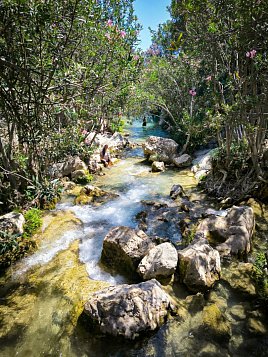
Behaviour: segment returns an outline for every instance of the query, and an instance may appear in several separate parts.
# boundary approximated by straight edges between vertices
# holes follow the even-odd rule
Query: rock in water
[[[170,192],[170,196],[172,199],[176,199],[177,197],[181,197],[186,194],[185,193],[182,186],[180,184],[177,184],[173,185]]]
[[[199,239],[201,240],[195,241],[186,248],[178,252],[179,262],[179,271],[180,277],[183,283],[192,291],[196,292],[205,290],[211,287],[220,277],[221,268],[220,261],[220,257],[219,252],[208,245],[206,239]]]
[[[149,237],[141,230],[137,230],[127,227],[122,226],[118,226],[109,231],[109,232],[104,239],[103,243],[103,247],[101,259],[105,264],[115,269],[123,274],[136,274],[136,270],[141,260],[155,245]]]
[[[172,163],[173,157],[175,157],[177,154],[178,145],[175,141],[171,139],[153,136],[150,136],[143,145],[144,155],[148,157],[150,162],[151,161],[162,161],[165,163]]]
[[[154,161],[152,164],[152,172],[160,172],[165,171],[165,167],[164,162]]]
[[[106,288],[92,295],[84,307],[84,313],[89,317],[91,325],[94,329],[106,334],[110,334],[116,336],[122,336],[129,339],[133,339],[137,337],[142,333],[148,331],[153,331],[164,323],[169,310],[173,309],[168,295],[162,289],[160,283],[153,279],[139,284],[129,285],[125,284]]]
[[[174,246],[170,243],[166,242],[159,245],[150,250],[148,254],[143,258],[138,267],[137,271],[145,280],[154,278],[163,277],[168,277],[174,273],[177,265],[178,259],[178,255],[177,251]]]

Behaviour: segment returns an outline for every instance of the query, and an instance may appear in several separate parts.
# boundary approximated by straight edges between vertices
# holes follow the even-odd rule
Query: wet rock
[[[169,164],[172,163],[173,157],[176,156],[178,145],[175,141],[171,139],[153,136],[150,136],[143,145],[144,155],[148,157],[150,162],[151,161],[162,161]]]
[[[244,320],[246,317],[245,309],[244,306],[240,305],[235,305],[230,308],[230,313],[232,317],[236,320]]]
[[[172,162],[175,166],[180,168],[182,167],[186,167],[190,166],[192,162],[192,158],[191,156],[187,154],[184,154],[178,157],[174,157],[172,161]]]
[[[137,270],[144,280],[155,278],[162,278],[171,276],[175,271],[177,264],[178,260],[178,256],[177,251],[174,246],[170,243],[166,242],[159,245],[150,250],[149,252],[140,262]]]
[[[104,239],[102,253],[101,258],[102,262],[111,267],[122,273],[122,274],[133,275],[135,276],[137,268],[139,264],[142,259],[151,249],[155,247],[155,243],[153,243],[149,236],[148,236],[141,230],[137,230],[127,227],[122,226],[118,226],[109,231],[109,232]]]
[[[164,323],[168,313],[172,308],[169,296],[162,290],[161,285],[155,279],[138,284],[130,285],[125,284],[104,289],[91,296],[84,308],[84,313],[88,316],[91,326],[105,334],[110,334],[114,336],[122,336],[128,339],[134,339],[145,332],[152,331],[156,329]]]
[[[251,207],[243,206],[239,207],[233,206],[227,213],[226,217],[211,216],[202,221],[196,231],[202,233],[213,243],[221,243],[216,248],[222,256],[230,255],[231,254],[236,255],[247,254],[251,249],[251,239],[254,231],[255,221],[253,211]]]
[[[268,330],[267,329],[263,322],[258,318],[250,317],[252,318],[249,318],[247,323],[248,325],[249,330],[252,334],[261,335],[267,335]]]
[[[202,330],[205,335],[207,334],[212,338],[219,341],[227,341],[230,339],[231,335],[231,328],[230,324],[226,318],[220,310],[216,304],[210,304],[212,305],[205,306],[203,310],[203,323],[201,327]]]
[[[205,305],[205,301],[204,296],[202,293],[198,293],[195,295],[191,295],[187,296],[186,300],[185,300],[188,306],[187,305],[187,309],[191,314],[195,314],[198,312],[202,311]]]
[[[164,162],[154,161],[152,164],[152,172],[161,172],[165,171],[165,167]]]
[[[164,207],[168,207],[168,204],[164,202],[160,202],[149,200],[142,200],[141,203],[147,206],[150,206],[154,208],[155,209],[159,209]]]
[[[188,247],[178,252],[179,260],[178,267],[181,281],[187,286],[189,290],[196,292],[205,290],[211,287],[220,277],[221,268],[220,261],[220,257],[218,251],[214,249],[208,245],[206,239],[201,239],[197,241],[195,239]]]
[[[180,184],[176,184],[172,186],[170,192],[170,196],[172,199],[176,199],[177,197],[181,197],[185,195],[185,193],[183,188]]]
[[[244,293],[255,296],[256,294],[256,290],[253,278],[252,279],[253,264],[249,263],[237,262],[231,262],[233,263],[229,264],[227,268],[223,268],[221,274],[221,278],[229,283],[231,287],[241,293],[241,292]]]
[[[0,231],[3,231],[7,233],[14,234],[22,234],[23,232],[23,226],[25,222],[24,216],[22,214],[14,212],[11,212],[4,215],[0,216]]]
[[[104,203],[112,199],[119,197],[119,195],[114,193],[102,190],[99,188],[95,186],[91,185],[85,185],[81,190],[79,194],[76,198],[75,200],[75,204],[87,204],[92,202],[95,203]]]

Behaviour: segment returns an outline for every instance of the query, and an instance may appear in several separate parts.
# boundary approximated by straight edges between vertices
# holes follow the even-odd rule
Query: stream
[[[75,205],[73,195],[64,198],[55,209],[47,214],[38,241],[38,250],[8,269],[5,275],[0,278],[0,357],[60,356],[64,357],[149,356],[268,356],[267,316],[256,298],[255,290],[249,275],[249,264],[233,262],[223,267],[223,277],[205,297],[199,295],[190,295],[183,286],[176,282],[169,288],[172,295],[181,302],[181,314],[177,317],[173,317],[156,332],[134,341],[123,341],[107,337],[99,337],[89,334],[79,316],[89,294],[111,284],[129,283],[124,277],[108,270],[99,263],[104,237],[112,227],[120,225],[137,228],[136,214],[144,209],[141,200],[159,200],[164,203],[170,201],[169,192],[173,184],[181,184],[186,191],[191,194],[191,199],[210,207],[209,199],[195,188],[197,183],[190,170],[182,170],[168,169],[164,172],[153,174],[144,159],[142,147],[126,149],[121,159],[112,167],[105,170],[105,175],[96,177],[93,184],[105,190],[117,193],[119,197],[101,205]],[[150,135],[169,137],[153,120],[149,121],[145,129],[137,119],[127,129],[130,134],[130,140],[140,144]],[[207,318],[214,329],[220,329],[216,334],[203,328],[204,314],[203,307],[216,306],[222,315],[222,320],[217,320],[212,311]],[[163,227],[164,233],[173,243],[180,241],[182,235],[173,227]]]

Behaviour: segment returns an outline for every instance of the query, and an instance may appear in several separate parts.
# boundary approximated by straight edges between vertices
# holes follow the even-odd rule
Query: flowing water
[[[148,165],[144,161],[142,149],[138,148],[124,151],[124,158],[110,169],[105,170],[106,175],[97,178],[94,184],[104,189],[117,193],[119,197],[99,206],[86,205],[82,206],[73,205],[73,196],[59,204],[55,210],[46,216],[37,251],[14,266],[1,278],[0,301],[0,356],[61,356],[65,357],[88,356],[202,356],[265,356],[268,350],[266,317],[256,301],[254,288],[247,274],[247,264],[224,269],[222,281],[204,298],[190,296],[183,287],[174,285],[172,293],[181,301],[181,310],[178,317],[172,319],[157,332],[145,338],[130,342],[94,336],[88,333],[84,325],[77,319],[89,294],[111,284],[126,282],[125,278],[109,271],[99,264],[103,239],[112,227],[120,225],[137,227],[136,214],[143,209],[142,200],[154,200],[169,201],[169,192],[172,185],[179,182],[186,190],[194,190],[196,183],[190,171],[167,170],[163,173],[152,174]],[[134,121],[129,128],[130,139],[140,143],[149,135],[168,136],[151,120],[144,129],[139,121]],[[175,229],[169,227],[165,233],[173,242],[180,241],[180,233]],[[201,194],[194,192],[195,198],[204,199]],[[204,313],[204,306],[212,309]],[[211,329],[205,330],[206,325],[212,325]]]

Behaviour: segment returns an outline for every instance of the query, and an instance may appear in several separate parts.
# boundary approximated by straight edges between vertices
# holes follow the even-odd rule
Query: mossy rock
[[[227,341],[230,339],[231,335],[231,327],[225,316],[223,314],[217,305],[218,304],[210,304],[212,305],[205,306],[202,313],[203,322],[201,327],[205,334],[207,334],[213,339],[221,341]]]
[[[92,185],[87,185],[80,190],[80,194],[76,197],[75,202],[75,204],[82,205],[84,204],[95,203],[99,204],[104,203],[112,199],[119,197],[119,195],[109,192],[102,190],[99,188]]]

